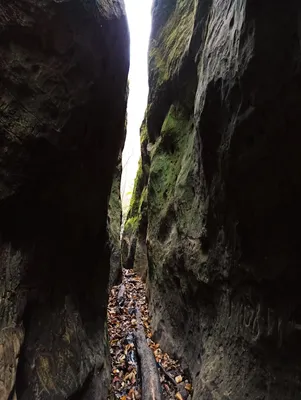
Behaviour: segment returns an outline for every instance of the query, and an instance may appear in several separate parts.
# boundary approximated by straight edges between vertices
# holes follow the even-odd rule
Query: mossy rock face
[[[178,73],[182,63],[182,60],[188,50],[189,52],[189,46],[193,33],[195,14],[195,0],[186,0],[174,2],[175,5],[169,8],[169,11],[167,19],[162,29],[157,32],[153,32],[150,43],[149,57],[151,89],[151,91],[157,90],[164,82],[172,80],[173,76]]]
[[[121,158],[121,154],[119,157],[118,163],[113,181],[109,202],[108,213],[108,231],[110,248],[111,252],[110,263],[110,269],[109,288],[120,283],[122,278],[121,253],[121,242],[120,237],[122,214],[122,209],[120,191],[121,177],[122,167]]]
[[[140,159],[132,197],[127,218],[124,227],[122,238],[122,263],[124,268],[129,269],[135,268],[136,263],[135,258],[137,242],[141,249],[140,243],[141,239],[145,244],[145,236],[142,240],[140,236],[144,235],[145,230],[143,226],[146,219],[146,211],[145,207],[147,199],[147,187],[145,186],[146,180],[146,166],[142,166],[142,159]],[[141,271],[141,265],[137,268]]]
[[[293,400],[301,391],[301,372],[297,361],[300,356],[298,319],[300,315],[301,299],[298,286],[299,274],[300,245],[297,232],[301,223],[300,202],[301,198],[300,115],[301,53],[299,43],[300,34],[298,18],[301,8],[300,2],[291,1],[284,7],[270,0],[256,5],[252,0],[195,0],[157,1],[153,9],[154,21],[149,53],[150,89],[145,125],[142,131],[144,157],[147,167],[147,193],[143,225],[137,207],[131,217],[135,223],[135,257],[139,259],[140,247],[146,255],[148,267],[147,282],[153,329],[161,347],[186,362],[192,374],[194,390],[193,399],[253,399],[270,397],[281,400]],[[141,237],[138,233],[141,225],[146,229]]]
[[[148,185],[150,156],[149,155],[149,140],[147,128],[146,118],[142,124],[140,132],[141,150],[141,156],[135,181],[133,193],[128,214],[126,220],[122,237],[122,263],[124,268],[133,268],[145,281],[147,273],[147,268],[148,264],[146,246],[147,220],[148,211],[147,207],[148,201]]]

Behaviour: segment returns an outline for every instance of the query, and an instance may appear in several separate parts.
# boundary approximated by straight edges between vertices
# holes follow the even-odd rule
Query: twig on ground
[[[167,372],[164,368],[161,363],[157,363],[161,370],[170,382],[177,388],[177,384],[176,382],[170,373]]]

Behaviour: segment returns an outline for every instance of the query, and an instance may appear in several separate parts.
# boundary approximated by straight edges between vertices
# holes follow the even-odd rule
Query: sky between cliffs
[[[147,62],[147,56],[148,44],[151,26],[151,8],[152,0],[125,0],[126,10],[129,24],[131,44],[129,82],[129,95],[127,111],[127,134],[122,158],[123,170],[121,184],[121,195],[123,208],[124,212],[128,206],[133,188],[139,160],[140,156],[140,129],[147,103],[148,87]]]

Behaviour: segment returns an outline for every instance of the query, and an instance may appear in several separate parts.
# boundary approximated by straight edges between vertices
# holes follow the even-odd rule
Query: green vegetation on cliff
[[[153,83],[154,86],[159,86],[170,79],[175,72],[181,67],[181,60],[183,56],[188,49],[190,40],[193,33],[194,21],[194,0],[187,0],[185,1],[177,2],[176,7],[172,6],[169,7],[169,17],[163,29],[156,35],[151,38],[149,57],[150,72],[155,76]]]
[[[146,179],[145,174],[146,174],[144,165],[142,169],[142,159],[140,159],[137,174],[135,180],[133,192],[131,200],[128,215],[125,224],[122,236],[122,262],[124,267],[129,268],[133,268],[136,249],[137,239],[141,232],[141,228],[143,225],[143,221],[146,217],[146,207],[147,195],[148,191],[145,185]]]
[[[137,173],[135,180],[133,192],[130,204],[128,215],[125,223],[124,230],[126,232],[132,232],[138,228],[140,217],[141,219],[141,208],[146,197],[147,192],[147,188],[144,187],[143,178],[142,160],[140,158]]]
[[[182,167],[182,156],[186,148],[189,141],[189,136],[192,126],[192,124],[184,113],[181,112],[181,107],[172,105],[162,127],[161,136],[152,150],[151,161],[149,185],[149,205],[152,215],[162,216],[166,214],[174,195],[174,189],[180,172]]]
[[[116,168],[111,190],[108,207],[108,224],[107,222],[110,248],[111,252],[110,263],[110,270],[109,287],[115,284],[118,284],[121,278],[121,254],[120,233],[122,213],[122,210],[120,194],[121,170],[121,157],[119,157],[118,165]]]

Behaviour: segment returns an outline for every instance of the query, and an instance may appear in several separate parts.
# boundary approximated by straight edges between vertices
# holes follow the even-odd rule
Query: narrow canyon
[[[181,363],[192,400],[301,400],[301,239],[301,1],[294,0],[153,0],[151,34],[148,53],[149,77],[148,103],[140,132],[141,156],[130,206],[123,228],[120,194],[121,157],[125,139],[130,47],[127,19],[123,0],[0,0],[0,396],[0,400],[107,400],[112,378],[107,312],[110,293],[117,293],[116,287],[126,277],[128,286],[146,290],[148,333],[162,350]],[[142,400],[160,400],[142,392]],[[130,302],[121,297],[120,304]],[[115,329],[111,318],[110,329]]]

